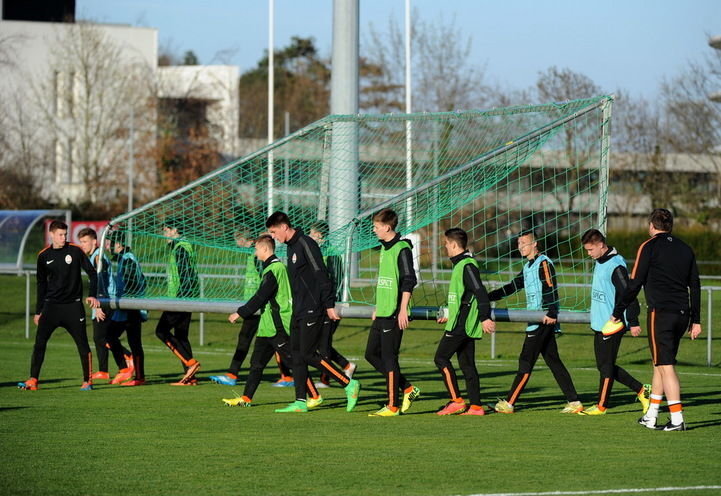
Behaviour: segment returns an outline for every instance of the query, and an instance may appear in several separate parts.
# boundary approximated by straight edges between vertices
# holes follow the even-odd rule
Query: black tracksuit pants
[[[321,338],[319,351],[322,355],[327,357],[332,361],[344,369],[349,365],[349,361],[333,347],[332,340],[333,342],[333,337],[339,325],[339,321],[335,321],[330,319],[326,319],[323,324],[323,329]]]
[[[398,358],[403,332],[399,327],[396,318],[378,318],[373,321],[369,334],[366,349],[365,358],[376,370],[385,376],[388,396],[388,406],[399,407],[403,391],[412,385],[401,372]]]
[[[141,336],[142,320],[141,314],[139,310],[126,310],[127,317],[127,321],[117,322],[113,321],[111,328],[111,348],[119,345],[119,339],[123,332],[126,332],[128,342],[130,347],[134,362],[135,376],[137,380],[145,380],[144,363],[144,353]]]
[[[616,361],[622,338],[626,331],[623,331],[609,336],[605,336],[600,332],[594,332],[594,348],[597,367],[600,374],[599,395],[598,405],[604,408],[608,408],[608,401],[610,396],[614,381],[619,382],[638,394],[642,390],[643,385],[625,370],[617,365]]]
[[[86,316],[82,301],[68,303],[46,303],[43,309],[39,321],[31,361],[30,376],[38,379],[45,355],[48,341],[55,330],[59,327],[65,328],[74,339],[78,352],[82,368],[84,382],[89,382],[92,369],[92,356],[86,333]]]
[[[252,399],[261,381],[263,372],[268,363],[275,353],[278,353],[282,362],[288,363],[292,363],[291,345],[288,335],[283,332],[276,332],[276,335],[272,337],[256,337],[255,343],[250,361],[250,367],[243,395]],[[306,394],[310,397],[316,397],[318,393],[313,384],[312,378],[309,374],[306,383]]]
[[[522,350],[520,354],[518,371],[511,388],[506,399],[510,404],[514,405],[527,383],[538,357],[542,355],[568,402],[578,401],[578,396],[569,373],[562,362],[558,351],[555,334],[555,325],[548,325],[540,324],[536,330],[524,333],[526,334]]]
[[[258,330],[260,320],[260,316],[254,315],[242,320],[243,322],[239,331],[236,349],[228,370],[229,373],[237,376],[240,369],[250,349],[251,343]]]
[[[97,362],[98,370],[102,372],[109,372],[109,350],[111,352],[118,369],[126,368],[126,358],[130,357],[131,353],[118,341],[116,346],[111,346],[109,339],[111,328],[112,308],[105,311],[105,318],[102,322],[95,319],[92,320],[93,328],[93,338],[96,350]]]
[[[193,358],[192,352],[192,348],[188,339],[190,323],[192,314],[189,312],[183,312],[165,311],[161,315],[156,328],[156,335],[181,361],[185,370],[187,370],[189,363]]]
[[[455,353],[458,359],[458,363],[464,375],[470,405],[482,406],[480,402],[480,392],[479,377],[475,362],[475,339],[468,337],[463,329],[459,331],[455,330],[452,332],[446,331],[439,342],[434,361],[440,371],[452,401],[461,397],[456,374],[451,359]]]
[[[336,366],[326,357],[322,355],[318,351],[323,328],[324,315],[306,318],[293,318],[291,325],[291,351],[293,358],[293,375],[297,400],[306,400],[306,385],[308,378],[308,366],[311,365],[320,371],[325,372],[341,386],[348,386],[349,380],[342,370]]]

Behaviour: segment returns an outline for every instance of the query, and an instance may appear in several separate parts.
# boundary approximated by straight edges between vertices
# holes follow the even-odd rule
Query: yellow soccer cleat
[[[373,413],[368,414],[369,417],[388,417],[397,416],[401,413],[400,412],[397,408],[395,411],[390,408],[386,406],[384,406],[384,407],[377,411]]]
[[[306,402],[307,408],[310,409],[315,408],[321,405],[323,401],[322,395],[321,397],[320,395],[316,398],[308,398]]]
[[[236,396],[235,398],[226,399],[225,398],[221,400],[228,406],[251,407],[251,399],[245,396]]]
[[[514,413],[514,406],[504,399],[500,399],[494,407],[494,410],[499,413],[511,414]]]
[[[648,411],[650,404],[651,384],[644,384],[642,391],[637,395],[638,400],[642,406],[642,410],[644,414]]]
[[[582,403],[579,401],[575,401],[573,402],[568,402],[566,406],[562,409],[560,413],[565,414],[575,414],[580,412],[584,410]]]
[[[606,409],[603,409],[603,410],[596,405],[593,405],[587,409],[576,412],[577,414],[582,415],[587,415],[591,416],[596,415],[605,415],[606,413]]]
[[[405,414],[409,409],[414,401],[420,397],[420,390],[418,387],[412,386],[412,389],[406,393],[404,392],[402,404],[400,411]]]

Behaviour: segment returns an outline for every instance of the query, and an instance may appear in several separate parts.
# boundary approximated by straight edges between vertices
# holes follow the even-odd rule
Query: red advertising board
[[[104,229],[108,225],[109,221],[84,221],[73,221],[69,227],[68,238],[67,236],[69,242],[76,244],[80,243],[77,237],[78,232],[87,227],[94,229],[97,233],[98,239],[100,238]],[[48,227],[53,220],[45,220],[45,244],[47,245],[51,243]]]

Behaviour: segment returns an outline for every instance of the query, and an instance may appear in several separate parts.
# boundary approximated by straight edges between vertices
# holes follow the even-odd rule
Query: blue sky
[[[539,72],[553,65],[569,68],[589,76],[608,93],[620,88],[628,90],[634,95],[654,99],[662,77],[674,76],[689,60],[699,60],[712,49],[707,46],[707,35],[721,35],[721,0],[611,0],[604,2],[558,0],[554,1],[526,0],[507,1],[463,0],[411,0],[412,5],[423,19],[430,20],[443,16],[448,22],[454,18],[460,33],[473,39],[472,61],[487,68],[487,80],[519,89],[533,85]],[[202,63],[211,63],[218,52],[231,48],[235,53],[228,62],[239,66],[244,71],[254,66],[267,46],[268,3],[261,0],[77,0],[77,16],[101,22],[127,24],[158,28],[160,45],[169,43],[178,53],[193,49]],[[285,46],[293,35],[315,38],[322,55],[329,56],[331,49],[332,25],[332,0],[275,0],[275,47]],[[402,23],[404,0],[360,0],[361,40],[371,23],[384,30],[390,17]]]

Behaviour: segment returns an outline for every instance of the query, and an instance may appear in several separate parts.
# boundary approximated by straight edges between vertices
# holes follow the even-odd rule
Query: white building
[[[221,144],[220,154],[234,158],[238,145],[238,68],[234,66],[198,66],[158,67],[158,29],[109,24],[74,23],[74,0],[50,1],[43,11],[20,0],[0,0],[3,15],[0,21],[0,122],[4,130],[2,137],[9,149],[28,149],[21,141],[31,143],[33,147],[24,159],[43,188],[43,196],[57,203],[79,203],[97,189],[103,192],[91,197],[92,201],[128,197],[127,179],[131,166],[135,177],[135,197],[145,188],[150,191],[158,176],[148,151],[155,143],[158,109],[169,103],[189,102],[200,111],[211,138]],[[17,167],[18,159],[5,152],[5,160],[0,156],[0,167]]]

